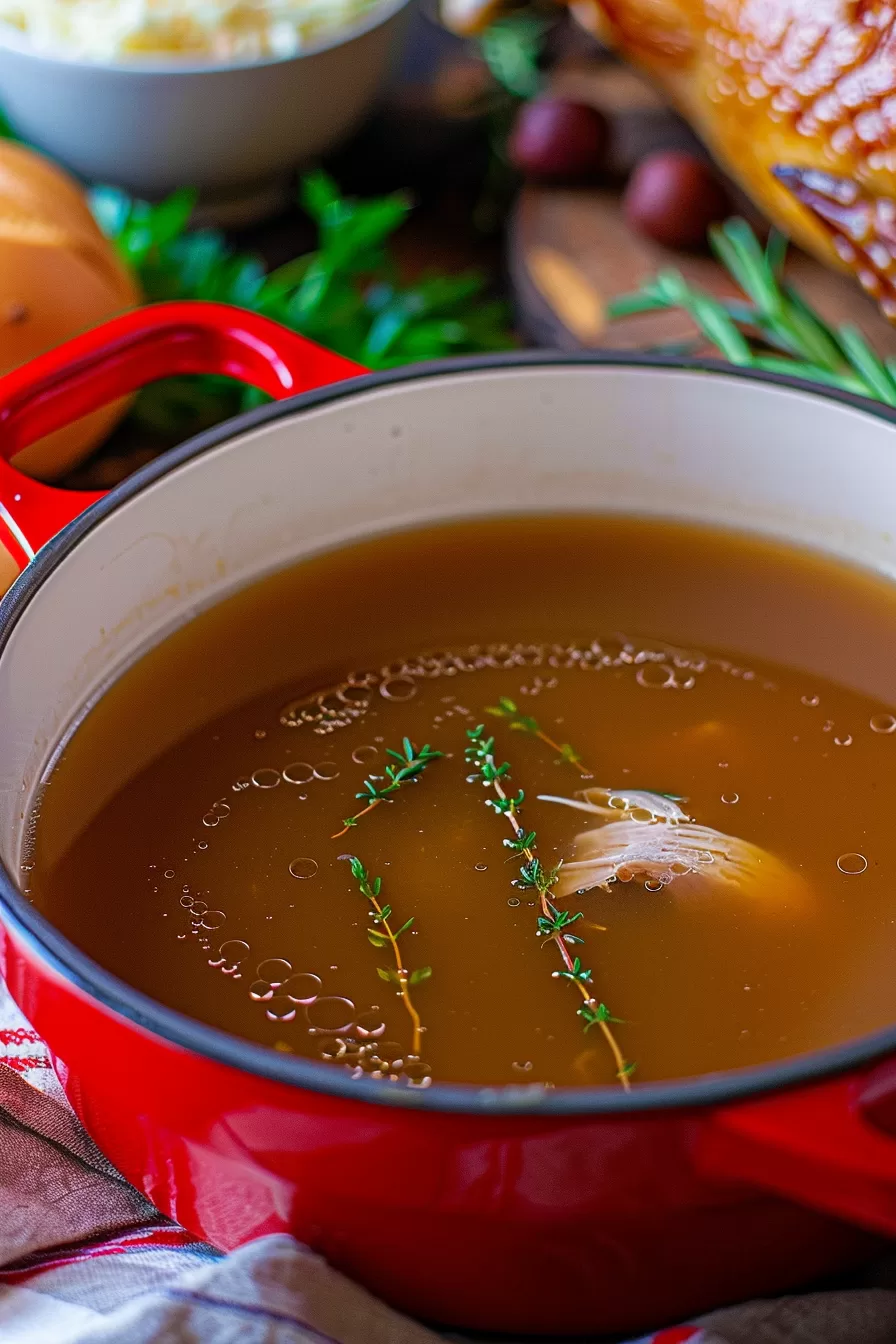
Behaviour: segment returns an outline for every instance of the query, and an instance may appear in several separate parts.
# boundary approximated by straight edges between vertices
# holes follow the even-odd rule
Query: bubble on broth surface
[[[852,852],[840,856],[837,861],[837,866],[840,871],[847,875],[859,875],[867,869],[868,865],[867,859],[861,853]]]
[[[248,992],[250,998],[255,1001],[269,1001],[273,996],[274,991],[272,986],[267,982],[263,980],[257,980],[250,985]]]
[[[672,689],[677,688],[678,684],[675,670],[666,663],[654,664],[650,663],[639,667],[635,675],[635,679],[639,686],[650,689]]]
[[[294,785],[304,785],[310,783],[314,777],[314,767],[308,762],[293,762],[283,768],[282,777],[286,783]]]
[[[807,707],[817,707],[820,703],[820,698],[816,693],[811,695],[803,695],[801,698],[801,703]]]
[[[378,1013],[369,1011],[358,1015],[355,1024],[355,1031],[362,1040],[380,1038],[385,1034],[386,1024]]]
[[[201,916],[201,927],[206,930],[213,930],[220,927],[226,921],[226,914],[219,910],[208,910]]]
[[[221,969],[223,974],[235,976],[241,963],[248,954],[250,950],[249,944],[242,940],[232,939],[226,941],[219,946],[216,956],[209,959],[209,966]]]
[[[410,701],[417,693],[417,686],[408,676],[390,677],[384,681],[379,688],[381,696],[387,700],[399,702]]]
[[[272,768],[260,768],[253,772],[251,779],[252,784],[261,789],[268,789],[273,788],[279,785],[281,781],[281,777],[280,772]]]
[[[265,1012],[267,1018],[273,1021],[288,1022],[295,1018],[297,1010],[296,1004],[289,998],[283,995],[278,995],[271,998],[267,1005]]]
[[[723,803],[732,805],[739,802],[739,796],[737,793],[721,794],[721,800]]]
[[[301,879],[309,879],[315,876],[319,869],[319,865],[313,858],[307,857],[300,857],[292,861],[289,866],[289,872],[294,878]]]
[[[888,713],[880,713],[871,717],[869,724],[872,731],[879,734],[889,734],[896,731],[896,717]]]
[[[356,1010],[354,1004],[350,999],[340,996],[323,996],[304,1009],[310,1034],[345,1034],[353,1028]]]
[[[375,746],[371,744],[359,746],[352,751],[352,759],[355,764],[366,764],[376,759],[379,754],[379,749]]]
[[[340,772],[337,764],[332,761],[326,760],[315,765],[313,773],[315,778],[322,781],[329,781],[337,778]]]
[[[277,988],[289,976],[293,969],[291,963],[285,959],[275,958],[270,958],[259,964],[257,968],[257,976]]]
[[[295,1003],[305,1006],[313,1004],[318,997],[322,984],[321,978],[312,973],[296,973],[284,981],[280,987],[283,993]]]
[[[238,962],[243,960],[250,950],[249,944],[243,940],[235,939],[231,939],[222,944],[219,950],[220,955],[229,960]]]

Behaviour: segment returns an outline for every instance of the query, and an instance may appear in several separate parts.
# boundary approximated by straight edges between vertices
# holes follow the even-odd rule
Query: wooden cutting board
[[[699,334],[689,317],[677,312],[659,312],[606,322],[605,309],[610,299],[637,289],[662,267],[676,267],[691,281],[720,296],[738,293],[721,266],[708,255],[671,251],[633,232],[624,221],[620,206],[622,179],[641,156],[658,148],[699,147],[690,132],[639,77],[622,67],[596,63],[559,70],[551,82],[556,92],[594,104],[610,116],[613,128],[612,171],[616,184],[601,188],[566,190],[528,186],[519,195],[509,224],[507,246],[508,275],[522,333],[539,345],[568,350],[593,348],[634,349],[696,342]],[[880,353],[896,355],[896,331],[850,278],[827,270],[808,256],[793,251],[789,264],[790,277],[811,304],[830,322],[857,324]],[[736,200],[734,209],[750,213],[749,203]]]

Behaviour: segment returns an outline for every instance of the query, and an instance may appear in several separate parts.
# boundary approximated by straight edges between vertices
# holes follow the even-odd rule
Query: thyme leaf
[[[583,917],[581,911],[575,914],[559,909],[549,896],[559,877],[560,864],[548,870],[536,854],[537,838],[535,831],[525,831],[518,817],[525,797],[521,789],[514,798],[506,792],[504,785],[509,782],[510,763],[498,764],[494,755],[494,737],[486,737],[484,724],[467,731],[466,761],[474,768],[468,782],[479,780],[495,795],[485,801],[497,814],[506,816],[513,831],[513,840],[504,842],[521,860],[518,877],[511,884],[518,889],[535,891],[539,897],[540,912],[537,918],[537,935],[556,946],[563,964],[562,969],[553,971],[553,977],[570,981],[581,994],[583,1002],[577,1013],[585,1021],[585,1032],[593,1025],[598,1025],[613,1055],[618,1081],[628,1091],[632,1066],[626,1062],[611,1028],[612,1021],[604,1005],[598,1004],[593,995],[591,970],[583,967],[581,959],[570,954],[567,945],[584,941],[568,931],[570,927]],[[505,698],[496,709],[499,717],[514,716],[517,708]]]

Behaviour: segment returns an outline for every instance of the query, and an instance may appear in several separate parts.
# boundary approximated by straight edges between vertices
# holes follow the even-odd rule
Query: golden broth
[[[891,820],[896,728],[888,692],[896,648],[896,596],[884,581],[784,547],[697,528],[615,519],[559,517],[470,522],[389,536],[317,557],[260,582],[200,616],[127,671],[69,740],[45,788],[27,871],[30,899],[76,944],[124,980],[186,1014],[275,1048],[410,1082],[611,1084],[618,1071],[604,1025],[641,1082],[755,1064],[834,1043],[887,1024],[895,1015],[896,833]],[[486,723],[505,794],[526,793],[518,824],[535,832],[544,872],[585,852],[576,837],[627,817],[638,836],[677,841],[691,823],[655,819],[627,790],[677,796],[667,811],[759,848],[759,866],[726,882],[718,853],[642,872],[623,855],[605,886],[558,896],[572,869],[544,892],[512,885],[526,859],[507,848],[516,831],[465,752],[478,724]],[[376,790],[404,738],[442,753],[336,839],[370,776]],[[398,991],[395,950],[343,855],[358,855],[391,910],[403,968],[424,973]],[[563,944],[536,923],[546,904],[582,917],[564,929],[584,942]],[[605,811],[589,814],[538,795],[569,799],[591,789]],[[147,756],[147,730],[175,744]],[[517,707],[502,718],[487,714],[504,696]]]

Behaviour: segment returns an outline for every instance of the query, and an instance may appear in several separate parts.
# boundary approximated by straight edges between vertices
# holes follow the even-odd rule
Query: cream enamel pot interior
[[[0,846],[7,977],[19,1004],[51,1046],[70,1097],[101,1149],[164,1210],[223,1247],[271,1230],[291,1230],[406,1310],[451,1324],[536,1331],[632,1330],[740,1297],[780,1290],[853,1260],[869,1247],[867,1233],[896,1231],[896,1030],[781,1064],[669,1084],[571,1090],[433,1088],[417,1094],[232,1039],[158,1006],[99,969],[55,932],[16,890],[31,806],[61,741],[107,684],[144,651],[209,603],[303,555],[411,524],[479,515],[588,510],[694,520],[787,539],[877,570],[896,582],[896,417],[876,406],[781,380],[639,358],[528,354],[364,376],[260,410],[196,439],[134,476],[46,545],[0,605]],[[854,686],[894,702],[896,671],[857,656]],[[165,747],[150,712],[127,762],[133,768]],[[798,648],[803,666],[822,676],[831,670],[823,631]],[[221,680],[209,716],[247,694],[245,686]],[[733,613],[732,642],[747,656],[756,637]],[[544,1288],[562,1265],[563,1294]],[[86,799],[78,827],[103,800]]]

